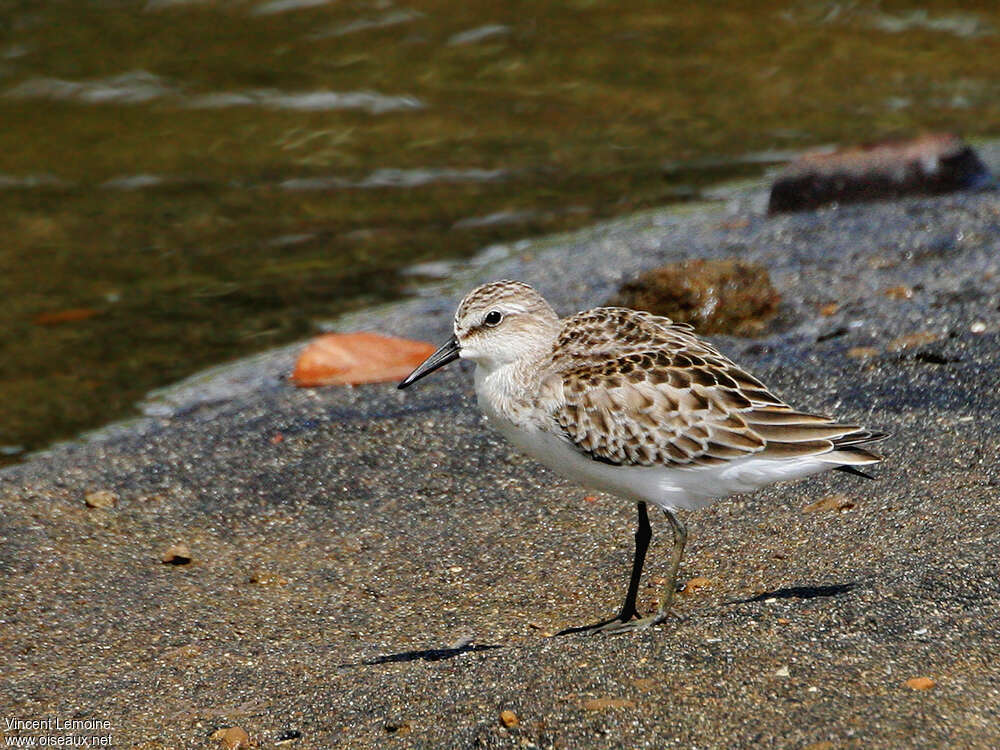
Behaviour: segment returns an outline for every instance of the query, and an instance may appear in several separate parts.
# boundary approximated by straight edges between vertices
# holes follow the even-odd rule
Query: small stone
[[[161,557],[161,561],[165,564],[180,565],[185,565],[190,563],[192,559],[190,549],[186,544],[181,543],[173,545],[166,550]]]
[[[877,348],[871,347],[851,347],[846,353],[848,357],[856,359],[865,359],[878,356],[880,352]]]
[[[890,299],[903,300],[913,299],[913,289],[905,285],[897,285],[884,289],[883,294]]]
[[[261,586],[280,585],[284,585],[288,583],[288,579],[273,572],[262,569],[258,569],[253,572],[250,577],[250,582]]]
[[[887,347],[889,351],[894,352],[903,351],[937,341],[941,336],[935,332],[929,331],[921,331],[897,337],[890,342]]]
[[[774,676],[777,677],[790,677],[790,671],[788,665],[782,667],[775,671]]]
[[[228,750],[246,750],[252,746],[250,738],[247,732],[239,727],[234,726],[218,730],[211,735],[211,739],[218,741]]]
[[[711,581],[707,577],[699,576],[693,578],[688,581],[682,590],[681,593],[688,596],[692,595],[700,589],[709,585]]]
[[[835,314],[839,311],[840,307],[839,303],[833,302],[820,306],[819,312],[822,316],[829,317]]]
[[[384,725],[385,732],[399,736],[404,736],[409,735],[412,731],[412,727],[410,723],[405,721],[387,721]]]
[[[614,698],[607,697],[603,698],[588,699],[582,703],[583,708],[590,711],[599,711],[614,708],[631,708],[635,706],[634,701],[623,698]]]
[[[932,679],[928,677],[912,677],[914,678],[907,679],[904,684],[908,687],[914,690],[923,691],[928,690],[936,686],[936,682]]]
[[[777,620],[778,625],[787,625],[791,622],[788,618],[781,617],[777,618]]]
[[[88,507],[93,508],[108,509],[116,507],[119,499],[118,495],[109,490],[100,490],[88,493],[85,497],[85,503]]]
[[[971,332],[976,333],[982,333],[986,331],[986,326],[985,322],[979,321],[975,321],[970,327]]]
[[[290,743],[302,737],[302,733],[297,730],[285,730],[278,735],[274,743],[281,745]]]
[[[850,510],[856,507],[854,502],[846,495],[842,494],[832,494],[812,503],[808,504],[802,508],[802,512],[806,513],[832,510],[842,512]]]
[[[500,712],[500,720],[503,725],[508,728],[513,728],[518,726],[520,722],[514,711],[507,709]]]

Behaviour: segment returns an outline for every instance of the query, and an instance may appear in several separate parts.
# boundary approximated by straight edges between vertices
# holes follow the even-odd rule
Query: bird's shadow
[[[437,649],[416,650],[380,656],[373,659],[360,662],[338,665],[342,668],[347,667],[368,666],[395,663],[401,663],[417,661],[425,661],[429,662],[447,660],[466,653],[473,653],[501,648],[501,645],[475,644],[469,644],[460,647]]]
[[[797,599],[806,600],[818,598],[837,596],[849,592],[857,587],[858,583],[853,582],[841,584],[835,584],[824,586],[800,586],[783,588],[768,592],[764,592],[753,597],[730,601],[729,604],[739,604],[761,602],[772,599]]]

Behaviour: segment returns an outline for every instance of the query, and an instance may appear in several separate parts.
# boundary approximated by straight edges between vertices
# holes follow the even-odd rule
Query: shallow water
[[[142,393],[205,366],[308,335],[324,319],[349,308],[403,294],[414,279],[401,271],[414,263],[463,258],[489,243],[571,227],[646,206],[699,196],[700,188],[730,177],[752,175],[808,146],[935,129],[957,130],[971,136],[1000,134],[1000,9],[995,2],[900,2],[618,3],[589,0],[568,3],[322,2],[318,0],[106,0],[98,2],[0,0],[0,220],[0,293],[7,309],[0,346],[0,461],[127,413]]]

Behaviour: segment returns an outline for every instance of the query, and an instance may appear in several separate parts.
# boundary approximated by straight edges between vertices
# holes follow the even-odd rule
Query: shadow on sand
[[[738,604],[760,602],[772,599],[801,599],[805,600],[817,598],[836,596],[850,591],[857,587],[858,583],[847,583],[822,586],[803,586],[783,588],[768,592],[762,593],[750,598],[730,601],[729,604]]]
[[[339,665],[343,667],[366,666],[417,661],[439,661],[449,659],[467,653],[473,653],[502,648],[502,645],[469,644],[460,647],[439,649],[416,650],[380,656],[373,659],[355,663]]]

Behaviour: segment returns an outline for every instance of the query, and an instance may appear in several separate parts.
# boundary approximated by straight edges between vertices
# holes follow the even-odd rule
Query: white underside
[[[529,455],[555,471],[587,487],[636,500],[643,500],[665,509],[695,509],[705,507],[718,498],[751,491],[776,482],[800,478],[833,468],[837,463],[815,457],[784,459],[749,457],[733,459],[722,465],[676,468],[660,466],[616,466],[596,461],[581,453],[563,437],[538,429],[522,429],[484,407],[489,423],[515,445]]]

